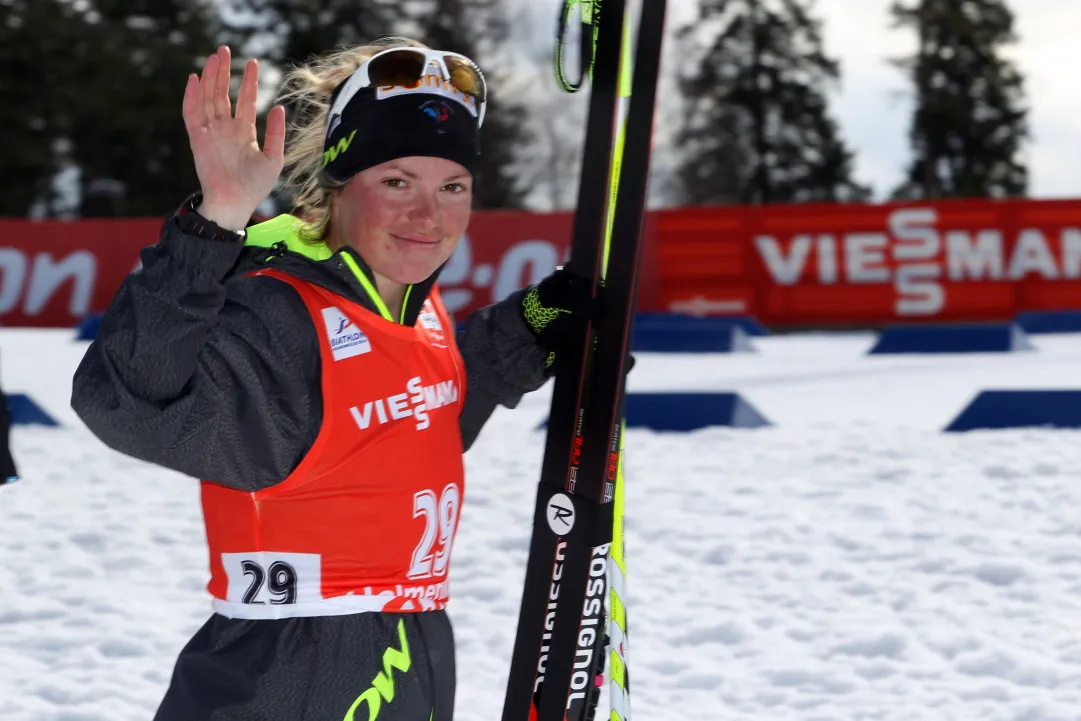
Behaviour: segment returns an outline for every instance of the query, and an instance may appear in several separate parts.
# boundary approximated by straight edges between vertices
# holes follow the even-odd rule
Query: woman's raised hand
[[[203,196],[199,213],[224,228],[242,230],[258,206],[272,190],[283,167],[285,132],[285,114],[283,106],[276,106],[268,113],[263,148],[259,147],[256,127],[258,78],[258,63],[253,59],[246,63],[234,115],[230,95],[230,49],[224,45],[206,60],[201,77],[193,73],[189,77],[183,100],[183,115]]]

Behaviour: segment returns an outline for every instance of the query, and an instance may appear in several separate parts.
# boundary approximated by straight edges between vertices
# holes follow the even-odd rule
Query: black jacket
[[[172,217],[166,220],[158,243],[141,251],[142,268],[126,278],[103,317],[100,328],[74,375],[71,406],[92,432],[108,446],[133,457],[245,491],[269,487],[285,479],[306,454],[321,429],[322,415],[320,350],[315,326],[306,307],[292,286],[270,277],[239,277],[267,264],[372,309],[368,296],[340,256],[349,252],[368,276],[372,273],[352,249],[343,249],[326,261],[315,261],[290,251],[254,247],[184,234]],[[470,315],[456,336],[466,367],[466,393],[460,420],[463,445],[467,450],[497,405],[514,408],[523,394],[538,389],[547,379],[544,367],[545,351],[538,347],[519,313],[520,292]],[[403,321],[412,325],[438,274],[413,289]]]

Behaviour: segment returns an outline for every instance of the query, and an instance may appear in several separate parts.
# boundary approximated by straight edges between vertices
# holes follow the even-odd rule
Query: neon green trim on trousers
[[[382,656],[383,670],[378,673],[372,682],[372,686],[356,699],[346,713],[343,721],[361,721],[354,716],[362,703],[368,703],[368,721],[377,721],[383,702],[391,703],[395,695],[394,670],[408,672],[412,665],[410,652],[403,618],[398,623],[399,649],[388,648]]]

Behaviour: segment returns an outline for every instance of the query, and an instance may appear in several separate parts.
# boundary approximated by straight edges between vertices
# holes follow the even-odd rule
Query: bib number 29
[[[228,580],[227,601],[255,605],[289,605],[307,602],[320,598],[321,557],[317,554],[271,552],[256,552],[252,553],[221,553],[221,561]]]
[[[413,552],[408,576],[412,579],[420,579],[443,575],[446,571],[460,510],[460,492],[457,484],[451,483],[446,486],[438,496],[433,490],[426,490],[416,493],[414,497],[414,518],[422,517],[425,522],[425,528],[419,543]]]
[[[244,560],[241,565],[246,576],[250,577],[250,583],[241,601],[246,604],[261,604],[265,602],[259,598],[265,586],[269,596],[269,602],[276,605],[296,603],[297,587],[297,574],[295,569],[289,564],[283,561],[274,561],[265,571],[260,564],[250,560]]]

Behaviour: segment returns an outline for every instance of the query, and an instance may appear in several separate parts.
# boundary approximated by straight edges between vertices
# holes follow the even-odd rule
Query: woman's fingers
[[[190,134],[192,131],[202,127],[202,110],[199,100],[199,81],[198,76],[193,73],[189,74],[183,97],[182,114],[186,128]]]
[[[216,79],[219,63],[218,54],[213,54],[208,57],[203,69],[199,85],[200,101],[202,108],[204,125],[209,125],[214,119],[216,115],[213,90],[216,85]]]
[[[213,93],[215,116],[217,120],[227,120],[232,118],[232,105],[230,97],[231,55],[228,46],[223,45],[217,51],[218,65],[213,88]]]
[[[258,64],[256,60],[250,58],[245,65],[244,72],[236,106],[236,117],[238,122],[250,128],[253,135],[257,112],[258,74]]]
[[[285,113],[284,106],[276,105],[270,111],[267,116],[263,150],[263,154],[268,160],[278,164],[283,163],[286,131]]]

